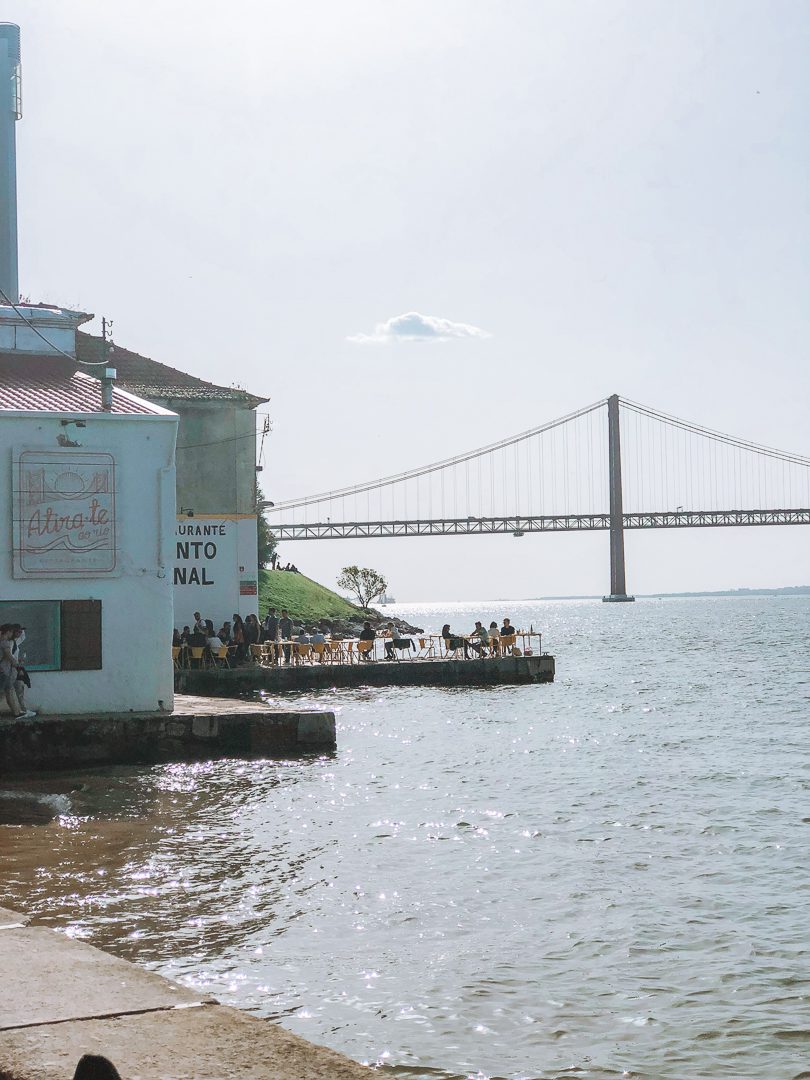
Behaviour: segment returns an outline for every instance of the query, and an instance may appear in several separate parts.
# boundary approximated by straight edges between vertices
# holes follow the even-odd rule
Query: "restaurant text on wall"
[[[101,452],[33,450],[21,450],[14,460],[13,506],[14,524],[14,577],[88,577],[112,574],[116,572],[116,517],[115,462],[113,454]]]

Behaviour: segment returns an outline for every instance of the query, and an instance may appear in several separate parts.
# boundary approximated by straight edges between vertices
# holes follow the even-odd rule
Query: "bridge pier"
[[[618,395],[612,395],[608,400],[608,431],[610,522],[610,555],[611,593],[603,597],[603,602],[633,602],[635,597],[626,593],[622,493],[620,427],[620,408]]]

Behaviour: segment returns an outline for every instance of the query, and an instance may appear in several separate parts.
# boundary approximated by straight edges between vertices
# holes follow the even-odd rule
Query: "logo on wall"
[[[116,566],[115,463],[112,454],[95,452],[24,450],[15,461],[15,480],[13,496],[15,537],[14,554],[14,574],[19,577],[44,576],[93,576],[114,573]]]

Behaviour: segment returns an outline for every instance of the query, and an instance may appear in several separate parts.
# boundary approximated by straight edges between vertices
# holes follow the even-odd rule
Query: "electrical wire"
[[[0,296],[16,313],[29,328],[43,341],[53,350],[72,362],[91,367],[101,366],[105,367],[110,366],[110,361],[108,360],[94,362],[82,360],[62,350],[41,333],[34,323],[25,316],[17,305],[0,288]]]

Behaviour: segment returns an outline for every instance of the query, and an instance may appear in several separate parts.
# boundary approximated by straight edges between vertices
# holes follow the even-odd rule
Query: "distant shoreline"
[[[724,590],[681,592],[659,592],[647,594],[635,594],[637,599],[689,598],[712,597],[748,597],[771,596],[810,596],[810,585],[803,585],[773,588],[743,588]],[[563,595],[511,598],[495,598],[488,602],[499,603],[508,603],[538,601],[577,600],[602,600],[602,594],[572,594]],[[419,606],[420,601],[403,601],[401,605],[395,604],[391,607],[404,606],[411,604]],[[468,602],[463,600],[447,600],[443,603],[463,603]]]

